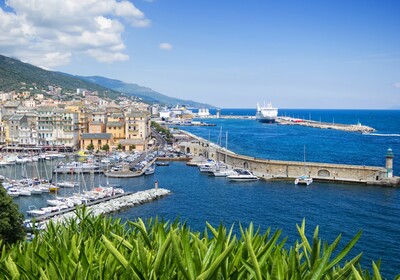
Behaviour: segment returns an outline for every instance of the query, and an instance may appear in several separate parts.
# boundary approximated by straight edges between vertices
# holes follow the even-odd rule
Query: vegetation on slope
[[[184,100],[176,98],[170,97],[155,91],[150,88],[141,86],[136,84],[126,83],[119,80],[111,79],[103,77],[97,76],[92,76],[88,77],[78,76],[80,78],[100,85],[123,93],[129,96],[135,96],[141,98],[145,101],[149,103],[158,103],[163,105],[174,106],[178,105],[183,106],[199,108],[214,108],[214,106],[207,104],[201,103],[191,100]]]
[[[97,91],[101,97],[105,92],[109,98],[116,98],[120,96],[120,93],[87,81],[78,78],[74,76],[63,74],[58,72],[48,71],[32,65],[15,59],[0,55],[0,90],[8,92],[9,91],[14,91],[19,92],[23,88],[27,89],[32,88],[37,90],[37,92],[41,92],[41,90],[48,90],[48,86],[61,87],[64,92],[76,92],[77,87],[78,88],[86,89],[90,91]]]
[[[84,208],[79,214],[77,219],[71,219],[67,225],[50,223],[46,231],[39,234],[30,242],[26,242],[13,246],[7,251],[3,250],[0,259],[0,275],[5,279],[261,279],[380,279],[379,266],[373,263],[373,276],[367,271],[363,271],[359,263],[361,254],[345,262],[348,253],[360,237],[360,232],[342,249],[338,250],[340,236],[330,245],[318,238],[318,226],[311,241],[305,237],[305,223],[297,227],[301,239],[287,250],[285,243],[280,237],[281,231],[261,233],[251,225],[246,229],[240,228],[241,235],[239,239],[229,230],[222,226],[215,228],[208,224],[203,233],[191,231],[186,224],[164,222],[157,219],[149,220],[146,224],[140,219],[134,222],[128,221],[124,223],[119,219],[100,217],[92,218]]]

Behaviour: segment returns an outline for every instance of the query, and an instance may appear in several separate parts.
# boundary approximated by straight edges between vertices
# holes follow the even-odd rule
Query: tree
[[[0,239],[6,244],[11,244],[24,239],[25,235],[25,230],[23,226],[23,215],[19,211],[18,206],[13,202],[11,197],[8,195],[6,190],[0,184]]]
[[[136,147],[134,144],[129,146],[129,150],[131,151],[137,148]]]
[[[104,144],[106,145],[103,145],[101,149],[107,152],[111,149],[110,148],[108,144]]]
[[[123,147],[121,143],[120,142],[117,146],[117,150],[121,151]]]
[[[85,148],[89,151],[93,151],[94,150],[94,146],[93,143],[91,143]]]

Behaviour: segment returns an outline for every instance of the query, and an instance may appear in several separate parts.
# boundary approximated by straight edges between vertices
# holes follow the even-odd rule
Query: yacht
[[[263,107],[260,107],[259,103],[258,105],[257,103],[256,121],[257,120],[264,123],[274,123],[277,117],[278,113],[278,109],[273,107],[271,103],[268,103],[266,107],[265,103]]]
[[[240,169],[235,169],[236,174],[230,175],[227,176],[228,179],[232,181],[255,181],[260,179],[248,170]]]
[[[218,170],[213,172],[213,175],[216,177],[226,177],[230,175],[235,175],[238,173],[231,169],[226,169],[224,170]]]
[[[311,184],[313,181],[313,179],[311,177],[304,175],[301,176],[295,179],[295,185],[299,185],[299,184],[303,185],[307,185],[307,186]]]

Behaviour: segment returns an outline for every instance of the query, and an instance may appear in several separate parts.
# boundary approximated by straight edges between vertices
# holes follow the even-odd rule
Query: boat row
[[[47,207],[43,207],[38,209],[34,206],[30,206],[27,212],[27,216],[33,216],[35,217],[45,215],[50,213],[57,212],[64,210],[67,210],[79,205],[86,204],[102,199],[115,196],[115,195],[124,193],[123,188],[105,187],[100,186],[89,191],[83,191],[83,193],[75,193],[71,196],[67,197],[56,196],[52,199],[47,199]]]
[[[225,177],[231,181],[255,181],[260,179],[250,171],[246,169],[235,168],[235,170],[222,162],[216,162],[213,160],[208,160],[207,162],[201,163],[197,165],[200,172],[207,173],[210,175],[217,177]]]
[[[59,190],[59,186],[53,184],[46,180],[42,180],[37,178],[32,178],[34,179],[30,179],[12,180],[6,179],[2,184],[6,190],[8,194],[12,197],[24,196],[39,195],[43,193],[47,193]]]
[[[65,158],[66,156],[65,154],[59,153],[41,153],[43,154],[34,155],[30,155],[8,154],[1,154],[0,157],[0,167],[4,167],[10,165],[19,164],[23,164],[33,162],[37,162],[41,160],[51,160],[59,158]]]

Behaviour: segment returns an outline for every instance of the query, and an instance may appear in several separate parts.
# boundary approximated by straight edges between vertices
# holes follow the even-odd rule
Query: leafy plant
[[[343,249],[338,250],[340,236],[330,245],[318,238],[318,226],[311,241],[305,235],[305,221],[297,228],[301,239],[288,249],[285,244],[286,239],[280,239],[281,231],[272,232],[269,228],[263,235],[250,224],[246,229],[240,228],[240,239],[233,234],[233,225],[229,230],[223,226],[213,227],[209,223],[203,233],[191,231],[187,225],[177,222],[165,222],[157,218],[144,221],[139,219],[122,223],[120,219],[101,217],[95,218],[85,208],[78,210],[76,219],[72,219],[66,224],[49,223],[46,231],[37,234],[33,241],[12,246],[8,252],[3,252],[0,261],[0,274],[6,279],[382,279],[379,271],[380,263],[373,263],[373,274],[362,270],[360,263],[361,254],[349,260],[345,260],[349,252],[360,237],[360,231]]]

